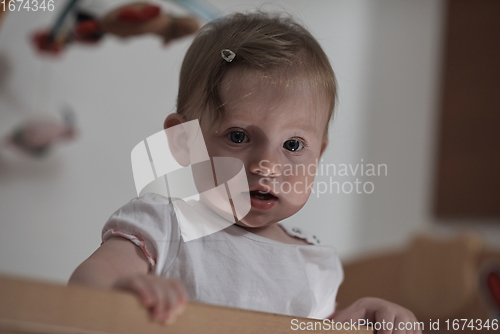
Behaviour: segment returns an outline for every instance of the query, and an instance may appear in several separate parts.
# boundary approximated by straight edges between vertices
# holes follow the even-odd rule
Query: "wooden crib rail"
[[[0,276],[0,334],[26,334],[30,333],[47,334],[102,334],[107,333],[134,334],[179,333],[230,334],[271,333],[276,334],[301,332],[292,329],[291,321],[320,322],[316,320],[222,307],[193,303],[189,303],[184,313],[179,316],[173,325],[164,326],[151,322],[146,311],[132,294],[115,291],[77,286],[68,286],[5,276]],[[373,334],[365,327],[359,330],[343,331],[334,331],[340,334]],[[324,329],[313,331],[307,331],[307,333],[315,333],[332,332]]]

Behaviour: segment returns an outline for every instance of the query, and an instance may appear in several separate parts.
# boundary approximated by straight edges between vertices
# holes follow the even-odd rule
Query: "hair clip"
[[[233,61],[236,56],[236,54],[232,51],[228,49],[223,49],[221,52],[222,57],[225,61],[229,63]]]

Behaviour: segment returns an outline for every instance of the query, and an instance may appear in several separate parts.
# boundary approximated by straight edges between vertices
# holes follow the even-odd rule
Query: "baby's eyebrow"
[[[312,123],[308,122],[304,122],[297,125],[291,125],[285,127],[288,132],[292,133],[296,133],[297,136],[314,134],[318,131]],[[259,126],[251,122],[246,122],[245,120],[234,118],[236,119],[229,119],[223,120],[217,130],[224,130],[228,128],[235,127],[246,129],[250,127]]]
[[[245,128],[252,124],[250,124],[242,120],[223,120],[221,124],[220,123],[220,128],[236,127],[240,127]]]
[[[294,127],[289,128],[290,130],[304,132],[308,133],[313,132],[314,134],[317,130],[312,124],[304,123],[303,122],[300,126]]]

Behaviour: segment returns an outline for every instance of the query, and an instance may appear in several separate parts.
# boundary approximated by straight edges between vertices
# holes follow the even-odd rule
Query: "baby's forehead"
[[[328,120],[329,114],[328,110],[329,106],[328,100],[323,96],[318,96],[317,91],[312,90],[306,85],[292,87],[254,77],[236,77],[231,79],[221,93],[224,109],[219,124],[221,128],[229,126],[251,126],[264,129],[296,129],[304,133],[322,132]]]
[[[275,89],[284,92],[297,90],[316,86],[318,80],[310,73],[304,70],[298,69],[277,68],[275,69],[263,70],[241,67],[237,67],[228,71],[227,71],[222,79],[221,86],[224,89],[234,88],[238,89],[247,88],[250,86],[265,87],[269,89]]]
[[[291,117],[278,107],[284,104],[291,106],[299,103],[304,106],[301,116],[308,115],[307,121],[320,122],[322,126],[321,133],[327,134],[328,126],[333,109],[335,94],[329,91],[311,75],[303,75],[304,72],[296,71],[284,74],[284,72],[275,70],[269,71],[251,69],[238,66],[225,71],[224,75],[213,94],[205,96],[205,105],[200,99],[199,112],[191,115],[200,120],[203,129],[213,131],[220,131],[223,124],[228,120],[234,120],[233,115],[237,115],[238,111],[249,114],[256,110],[262,110],[273,111],[273,108],[280,111],[283,117]],[[207,101],[215,101],[214,105]]]
[[[274,105],[290,103],[294,104],[298,103],[310,105],[303,111],[309,113],[314,113],[318,110],[322,110],[328,113],[330,99],[323,88],[318,86],[316,79],[310,75],[306,75],[303,71],[291,71],[287,72],[283,70],[265,71],[260,71],[244,69],[238,69],[228,72],[222,80],[220,92],[224,108],[228,107],[232,107],[252,99],[256,104],[260,103],[272,109]]]

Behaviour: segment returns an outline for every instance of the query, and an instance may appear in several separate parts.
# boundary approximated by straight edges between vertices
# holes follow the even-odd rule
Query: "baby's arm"
[[[156,276],[149,273],[149,262],[142,251],[130,241],[120,237],[114,237],[104,243],[86,260],[76,269],[69,280],[69,284],[76,284],[129,291],[137,295],[142,305],[149,310],[153,320],[163,323],[171,322],[185,307],[187,300],[187,294],[181,282]]]

